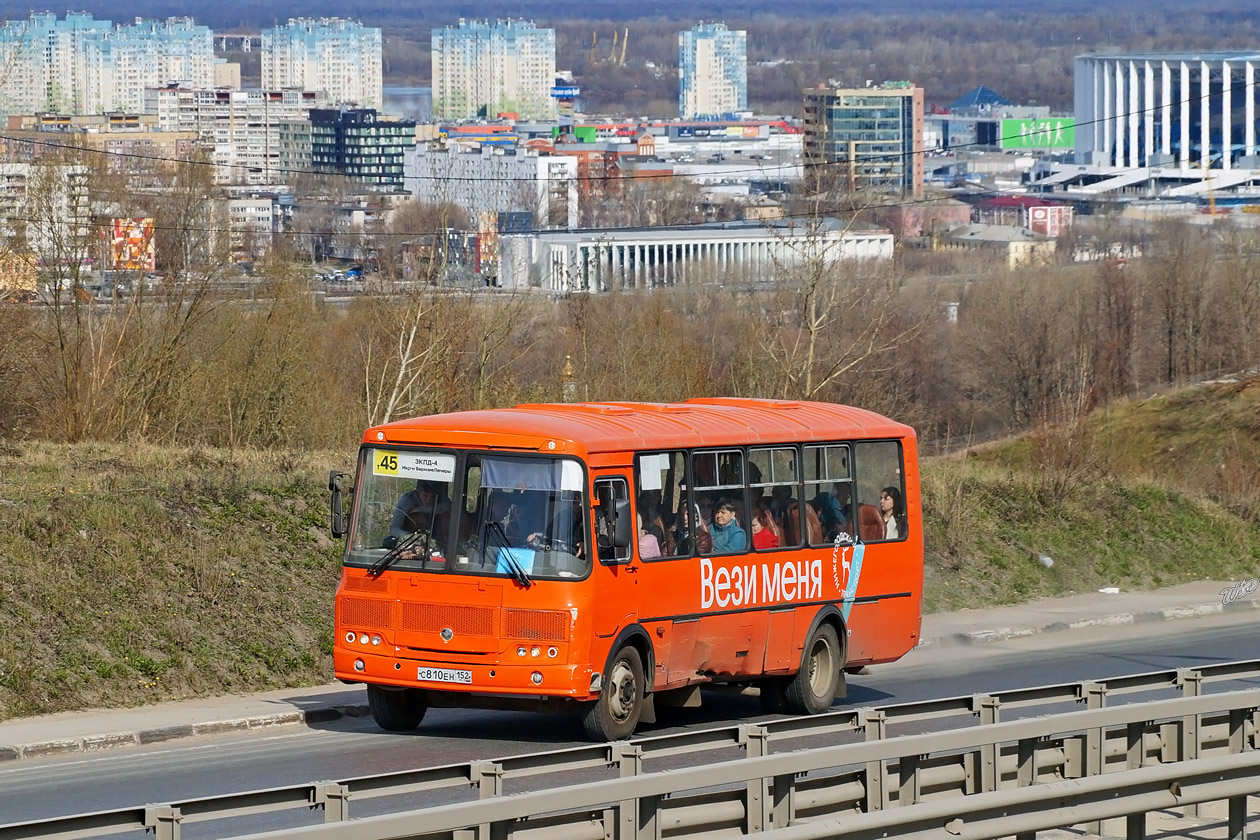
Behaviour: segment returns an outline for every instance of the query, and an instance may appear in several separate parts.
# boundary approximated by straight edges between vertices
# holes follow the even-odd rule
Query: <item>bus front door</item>
[[[603,646],[610,645],[617,634],[636,619],[638,611],[638,593],[639,567],[634,558],[633,546],[615,547],[612,538],[612,522],[600,506],[594,509],[594,533],[596,537],[597,559],[593,571],[595,595],[594,629]],[[629,484],[623,475],[596,478],[594,498],[610,500],[614,504],[629,500]],[[631,533],[635,531],[632,522]]]

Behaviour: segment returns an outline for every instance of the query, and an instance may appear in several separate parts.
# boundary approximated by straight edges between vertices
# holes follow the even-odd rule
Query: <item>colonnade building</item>
[[[770,286],[799,270],[802,265],[852,260],[890,260],[893,255],[893,235],[887,230],[846,230],[833,223],[818,230],[799,223],[779,222],[732,222],[690,226],[562,231],[541,231],[501,236],[499,285],[509,288],[538,288],[551,293],[587,292],[686,285]]]
[[[1053,175],[1038,182],[1084,193],[1140,192],[1167,197],[1203,195],[1211,190],[1235,190],[1260,183],[1260,159],[1257,155],[1257,112],[1256,71],[1260,52],[1204,52],[1200,53],[1145,53],[1078,56],[1075,61],[1075,166],[1057,166]]]

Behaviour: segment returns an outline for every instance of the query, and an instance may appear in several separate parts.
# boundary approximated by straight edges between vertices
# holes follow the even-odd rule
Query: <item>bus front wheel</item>
[[[839,690],[842,655],[837,634],[832,625],[824,623],[818,626],[807,642],[800,670],[786,686],[784,697],[788,711],[794,714],[816,714],[829,710]]]
[[[586,712],[583,722],[586,735],[594,741],[609,741],[627,738],[634,732],[642,712],[645,687],[644,671],[641,656],[635,647],[628,645],[619,650],[608,671],[599,697]]]
[[[369,709],[377,725],[388,731],[410,731],[417,727],[427,711],[427,704],[422,693],[414,689],[392,689],[369,684],[367,690]]]

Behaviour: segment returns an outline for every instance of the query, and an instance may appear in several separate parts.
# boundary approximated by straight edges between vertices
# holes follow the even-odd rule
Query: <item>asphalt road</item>
[[[581,727],[576,718],[539,714],[433,709],[418,731],[406,734],[383,733],[368,719],[342,719],[315,727],[198,738],[102,753],[27,760],[0,769],[0,824],[153,803],[185,801],[193,798],[321,780],[334,780],[581,745]],[[848,704],[863,707],[1200,665],[1255,657],[1260,649],[1260,615],[1240,612],[1193,620],[1050,634],[968,647],[918,649],[898,663],[875,668],[867,675],[850,677]],[[765,718],[755,697],[706,693],[703,709],[673,710],[639,735],[661,734]],[[318,811],[183,826],[182,837],[197,840],[322,821]],[[437,799],[351,801],[351,813],[357,817],[408,806],[472,798],[463,790],[439,794]],[[1243,687],[1239,684],[1213,684],[1208,692]],[[508,792],[526,789],[509,784]]]

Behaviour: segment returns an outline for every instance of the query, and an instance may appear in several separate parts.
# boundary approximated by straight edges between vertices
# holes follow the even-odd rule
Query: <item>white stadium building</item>
[[[1257,68],[1260,52],[1205,52],[1201,53],[1146,53],[1078,56],[1075,61],[1075,163],[1039,166],[1035,183],[1046,190],[1081,195],[1125,194],[1192,199],[1207,195],[1260,194],[1260,157],[1257,153]]]

